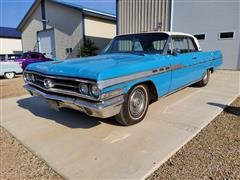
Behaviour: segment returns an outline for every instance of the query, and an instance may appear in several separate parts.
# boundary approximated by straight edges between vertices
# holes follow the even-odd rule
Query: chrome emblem
[[[43,80],[45,88],[49,89],[50,88],[54,87],[54,85],[51,79],[44,79],[44,82]]]

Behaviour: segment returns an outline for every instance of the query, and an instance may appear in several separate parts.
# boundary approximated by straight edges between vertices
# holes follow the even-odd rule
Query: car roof
[[[130,35],[139,34],[143,34],[158,33],[163,33],[169,35],[179,35],[186,36],[195,37],[192,35],[187,33],[177,32],[163,31],[152,31],[148,32],[144,32],[130,33],[119,35],[117,36]]]
[[[162,31],[152,31],[148,32],[145,32],[131,33],[119,35],[118,36],[130,35],[139,34],[147,34],[154,33],[158,34],[156,33],[161,33],[166,34],[170,36],[187,36],[193,38],[199,50],[201,50],[201,48],[198,41],[193,35],[186,33],[178,32]]]

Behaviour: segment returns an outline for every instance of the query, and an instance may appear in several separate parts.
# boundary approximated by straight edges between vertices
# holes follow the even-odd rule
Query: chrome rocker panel
[[[83,112],[88,115],[90,116],[102,118],[108,118],[116,115],[119,114],[120,110],[121,110],[122,104],[124,101],[123,95],[105,101],[99,102],[90,102],[76,98],[73,98],[56,95],[48,94],[39,90],[36,88],[25,83],[24,88],[29,91],[32,96],[40,96],[46,99],[50,107],[56,110],[60,108],[64,107],[77,110]]]

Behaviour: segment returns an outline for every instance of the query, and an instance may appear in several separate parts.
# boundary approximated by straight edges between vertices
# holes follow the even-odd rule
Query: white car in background
[[[15,62],[11,62],[3,61],[1,62],[0,63],[0,76],[4,76],[4,78],[9,79],[10,79],[14,78],[16,74],[22,73],[23,70],[22,69],[20,65],[18,64],[20,63]]]

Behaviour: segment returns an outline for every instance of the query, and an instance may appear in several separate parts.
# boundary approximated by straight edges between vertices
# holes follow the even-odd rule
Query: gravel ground
[[[12,79],[5,79],[1,78],[0,81],[0,99],[10,97],[18,96],[22,95],[27,94],[27,92],[23,87],[24,82],[22,77],[23,76],[19,75]]]
[[[229,106],[195,137],[183,147],[157,170],[153,174],[149,176],[148,180],[159,179],[240,179],[240,97]],[[4,128],[0,127],[0,179],[63,179],[55,172],[43,161],[33,154],[17,140],[7,132]],[[10,80],[0,80],[0,88],[1,94],[0,99],[10,97],[26,94],[26,91],[22,88],[23,82],[22,78],[20,77]]]
[[[36,156],[33,154],[17,140],[7,132],[4,128],[0,127],[0,144],[1,150],[0,163],[1,161],[0,168],[0,179],[52,179],[57,180],[62,178],[56,173],[47,165]]]
[[[159,179],[240,179],[240,97],[239,97],[219,115],[206,127],[202,131],[183,147],[148,178],[148,180]]]

